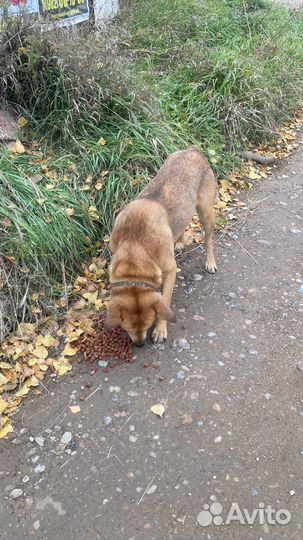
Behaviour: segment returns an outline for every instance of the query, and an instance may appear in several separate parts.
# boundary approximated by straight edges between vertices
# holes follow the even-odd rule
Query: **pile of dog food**
[[[94,333],[81,338],[78,342],[78,351],[83,354],[85,359],[90,363],[112,359],[116,360],[120,363],[133,362],[133,345],[131,340],[127,334],[119,327],[112,330],[108,330],[104,328],[105,313],[94,323]],[[114,366],[117,364],[109,362],[109,366],[105,366],[104,372],[108,371],[108,368],[116,367]]]

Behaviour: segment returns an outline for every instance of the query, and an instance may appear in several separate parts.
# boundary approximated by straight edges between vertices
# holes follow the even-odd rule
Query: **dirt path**
[[[182,254],[174,300],[178,323],[171,326],[169,339],[165,347],[145,346],[133,365],[111,371],[108,377],[100,371],[91,376],[88,365],[81,365],[72,375],[59,380],[51,378],[43,396],[28,401],[17,417],[15,441],[2,443],[0,449],[0,479],[3,502],[0,508],[1,537],[6,540],[35,537],[44,540],[71,538],[75,540],[238,539],[302,540],[303,476],[303,372],[296,367],[302,361],[303,265],[303,148],[301,140],[300,150],[272,178],[244,196],[253,208],[236,234],[222,238],[217,244],[219,272],[213,277],[203,271],[204,258],[199,249]],[[262,504],[291,512],[291,521],[286,525],[260,523]],[[257,510],[258,516],[253,525],[237,521],[225,524],[232,502],[239,504],[240,512]],[[165,401],[166,412],[162,420],[150,412],[150,406]],[[208,509],[202,514],[203,506],[214,503],[213,512],[223,511],[216,518],[217,525],[207,524],[211,518]],[[82,411],[74,415],[68,407],[78,403]],[[72,441],[64,448],[59,442],[63,434]],[[273,520],[288,519],[288,514],[277,513]],[[44,438],[33,441],[30,437],[39,435]],[[201,280],[194,280],[194,274],[200,274]]]

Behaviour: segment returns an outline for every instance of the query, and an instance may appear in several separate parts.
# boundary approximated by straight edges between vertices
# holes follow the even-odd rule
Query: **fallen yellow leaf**
[[[95,189],[99,191],[100,190],[102,189],[103,185],[103,183],[99,182],[98,181],[95,185]]]
[[[259,174],[254,170],[253,169],[249,171],[248,177],[252,180],[260,179],[261,178],[260,174]]]
[[[103,300],[99,299],[97,299],[94,303],[95,306],[97,310],[102,310],[100,309],[105,308],[105,304]]]
[[[26,126],[28,122],[28,119],[24,117],[22,117],[22,116],[18,119],[17,124],[19,127],[20,128],[22,128]]]
[[[68,343],[65,347],[62,353],[62,356],[72,356],[78,353],[78,348],[74,348]]]
[[[36,346],[38,346],[42,345],[45,347],[50,347],[55,345],[57,341],[52,335],[48,334],[44,336],[43,335],[39,335],[36,341]]]
[[[19,154],[24,154],[25,152],[25,148],[21,142],[20,140],[16,140],[15,144],[14,145],[11,150],[12,153]]]
[[[220,184],[221,188],[225,189],[225,190],[230,188],[232,187],[232,183],[229,181],[225,179],[224,179],[220,181]]]
[[[75,210],[73,209],[75,208],[66,208],[65,212],[67,216],[72,217],[70,216],[74,215]]]
[[[11,369],[12,365],[10,363],[6,362],[0,362],[0,368],[5,369]]]
[[[156,404],[151,407],[151,412],[152,412],[157,415],[158,415],[161,419],[165,411],[165,407],[161,404]]]
[[[2,414],[6,408],[8,404],[1,396],[0,398],[0,414]]]
[[[9,379],[7,377],[0,373],[0,386],[1,386],[7,383]]]
[[[55,187],[55,185],[53,184],[46,184],[46,186],[45,186],[47,190],[52,191]]]
[[[47,358],[48,354],[48,351],[46,347],[42,345],[41,346],[37,346],[32,352],[33,355],[40,359],[44,359]]]
[[[83,295],[84,298],[88,300],[89,303],[94,304],[95,304],[96,301],[98,296],[98,290],[97,290],[93,292],[85,292]]]
[[[106,145],[106,140],[102,137],[101,137],[98,142],[98,144],[102,146]]]
[[[64,363],[61,362],[57,360],[54,360],[52,364],[57,374],[57,375],[62,376],[72,369],[71,365]]]
[[[13,432],[13,428],[11,424],[11,422],[8,417],[3,417],[7,419],[4,424],[4,427],[0,428],[0,439],[5,438],[9,433]],[[5,419],[2,419],[2,426],[3,424],[3,420]]]
[[[15,395],[15,397],[22,397],[28,394],[30,387],[39,385],[39,381],[35,375],[31,375],[33,376],[29,377],[20,389]]]
[[[75,413],[73,414],[80,412],[81,409],[80,406],[76,405],[77,406],[69,406],[70,409],[72,413]]]
[[[58,180],[58,174],[56,170],[47,170],[49,171],[45,172],[45,176],[46,176],[51,179],[54,180]]]

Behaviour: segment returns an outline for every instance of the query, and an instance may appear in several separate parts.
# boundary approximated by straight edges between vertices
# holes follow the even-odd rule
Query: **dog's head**
[[[167,321],[175,322],[176,318],[172,310],[163,304],[161,293],[140,287],[122,288],[120,291],[116,290],[112,295],[109,302],[105,323],[106,329],[111,329],[119,325],[127,332],[134,343],[138,346],[142,346],[145,344],[147,332],[158,317]]]

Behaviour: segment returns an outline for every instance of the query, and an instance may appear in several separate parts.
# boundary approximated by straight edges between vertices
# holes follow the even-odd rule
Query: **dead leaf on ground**
[[[28,121],[28,119],[22,116],[17,120],[17,124],[19,128],[23,128],[27,125]]]
[[[81,411],[81,410],[80,406],[76,405],[74,406],[69,406],[70,409],[73,414],[75,414]]]
[[[98,144],[102,146],[106,145],[106,140],[102,137],[98,140]]]
[[[11,422],[11,421],[8,416],[5,416],[1,418],[1,415],[0,417],[0,439],[5,438],[9,433],[13,432],[13,428]]]
[[[165,411],[165,407],[161,404],[156,404],[151,407],[151,412],[153,412],[153,413],[161,418],[162,418],[163,415]]]
[[[62,356],[73,356],[78,353],[78,349],[77,347],[73,347],[68,343],[65,347],[62,353]]]
[[[16,140],[16,141],[11,150],[12,153],[17,154],[24,154],[25,152],[26,151],[24,146],[23,145],[20,140]]]

